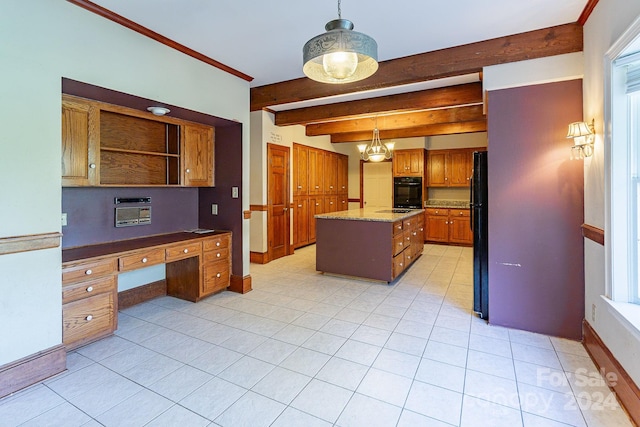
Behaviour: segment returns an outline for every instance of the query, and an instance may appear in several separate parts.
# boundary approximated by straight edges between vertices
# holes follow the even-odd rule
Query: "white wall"
[[[584,27],[584,75],[583,90],[584,116],[585,120],[595,119],[596,137],[594,155],[585,161],[585,223],[601,228],[606,229],[605,219],[607,214],[605,208],[605,163],[610,160],[604,156],[603,135],[605,131],[604,104],[604,54],[640,14],[640,3],[636,0],[600,0]],[[585,309],[589,323],[636,383],[640,385],[640,340],[636,334],[627,328],[600,297],[606,294],[605,275],[605,248],[599,244],[586,240],[585,245]],[[596,320],[591,319],[592,305],[596,306]]]
[[[61,110],[61,81],[64,77],[183,107],[243,123],[243,151],[249,153],[249,83],[180,53],[65,1],[31,0],[3,0],[0,9],[0,54],[2,68],[0,118],[3,128],[0,162],[0,196],[3,201],[0,211],[0,237],[55,232],[60,232],[61,196],[60,160]],[[61,249],[53,249],[0,256],[0,343],[0,366],[61,343]],[[249,207],[249,159],[246,155],[243,161],[243,210]],[[249,222],[244,221],[244,245],[249,245]],[[246,251],[244,265],[248,275],[249,255]]]

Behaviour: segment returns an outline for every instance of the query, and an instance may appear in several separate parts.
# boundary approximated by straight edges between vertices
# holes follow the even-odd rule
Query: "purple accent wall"
[[[215,143],[216,154],[214,167],[215,173],[215,187],[199,188],[199,228],[223,229],[232,231],[232,274],[243,277],[243,267],[242,224],[243,219],[242,200],[242,125],[238,123],[232,126],[216,128]],[[211,215],[211,206],[214,202],[218,204],[218,215]],[[239,198],[232,198],[232,189],[235,185],[239,190]]]
[[[186,230],[198,227],[198,188],[110,188],[85,187],[81,188],[62,188],[62,211],[68,213],[68,225],[63,228],[62,244],[63,248],[93,244]],[[151,206],[152,221],[149,225],[115,228],[115,207],[131,207],[133,206]],[[115,197],[145,197],[150,196],[152,201],[150,205],[146,204],[122,204],[116,205],[114,201]]]
[[[171,110],[169,114],[173,117],[215,126],[215,188],[63,188],[62,197],[63,212],[67,212],[69,225],[63,228],[63,248],[184,230],[198,227],[231,230],[233,234],[232,253],[232,274],[242,276],[243,271],[242,206],[242,127],[240,123],[168,104],[69,79],[62,78],[62,92],[68,94],[146,111],[147,107],[153,105],[165,106]],[[114,197],[124,197],[152,196],[152,224],[143,226],[114,228]],[[239,187],[239,199],[231,198],[231,186]],[[219,215],[211,216],[211,203],[219,204]]]
[[[583,220],[583,160],[570,160],[572,141],[566,139],[566,130],[569,123],[582,120],[582,80],[573,80],[490,92],[488,98],[488,142],[489,252],[489,323],[573,339],[582,338],[581,323],[584,317],[584,263],[581,227]]]

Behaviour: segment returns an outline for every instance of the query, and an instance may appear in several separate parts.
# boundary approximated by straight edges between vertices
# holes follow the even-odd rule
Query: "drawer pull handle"
[[[186,254],[190,251],[188,249],[184,249],[183,252],[184,253]]]
[[[220,242],[216,242],[216,246],[219,247],[220,246]]]
[[[90,275],[92,274],[92,270],[90,269],[86,270],[85,273],[86,275]]]
[[[88,166],[92,169],[95,169],[96,168],[96,164],[95,163],[92,163]]]
[[[149,260],[145,257],[143,258],[142,258],[141,262],[144,263],[145,263]]]
[[[87,287],[86,291],[88,292],[92,292],[93,291],[93,287],[92,286],[88,286],[90,287]]]
[[[217,253],[216,256],[217,257],[219,258],[221,255],[220,253]]]
[[[190,169],[186,169],[185,171],[186,173],[190,173]]]
[[[86,316],[85,320],[87,321],[91,321],[93,318],[93,316],[91,315],[87,315],[89,316]]]
[[[220,272],[219,274],[218,272],[216,275],[216,278],[220,278],[221,276]]]

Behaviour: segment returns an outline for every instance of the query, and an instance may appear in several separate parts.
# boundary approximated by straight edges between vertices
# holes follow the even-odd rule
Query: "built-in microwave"
[[[394,208],[416,208],[414,209],[422,208],[422,177],[394,177]]]

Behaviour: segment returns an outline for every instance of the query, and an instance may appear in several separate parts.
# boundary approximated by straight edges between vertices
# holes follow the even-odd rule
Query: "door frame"
[[[365,161],[361,159],[360,160],[359,166],[360,186],[360,208],[364,208],[364,165]],[[392,159],[386,159],[379,163],[389,162],[392,162]],[[392,186],[392,192],[391,197],[393,202],[393,184]],[[391,178],[393,181],[393,164],[392,167],[392,178]]]

